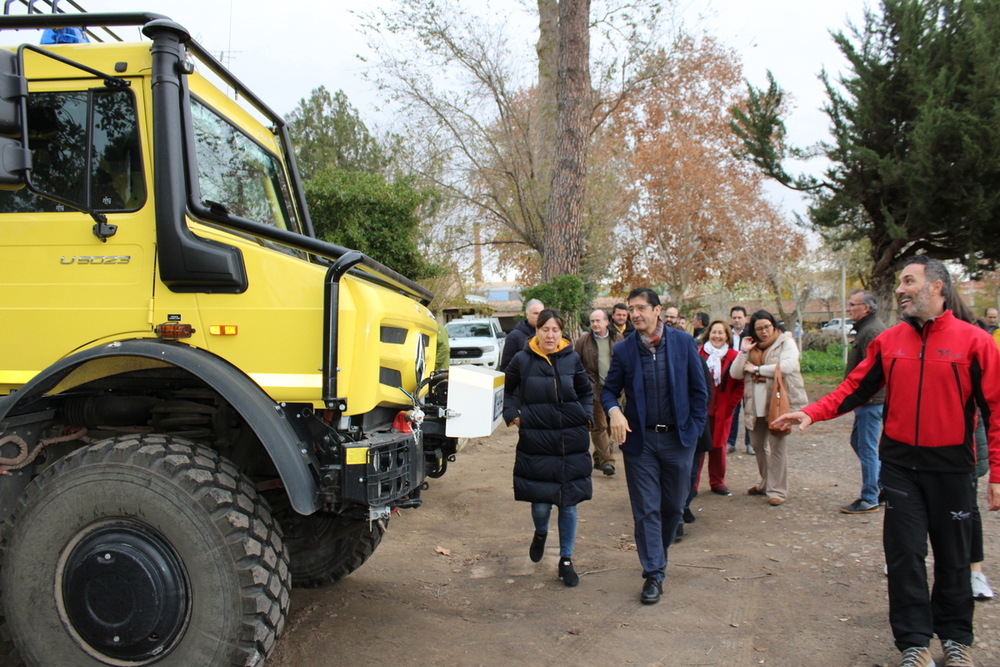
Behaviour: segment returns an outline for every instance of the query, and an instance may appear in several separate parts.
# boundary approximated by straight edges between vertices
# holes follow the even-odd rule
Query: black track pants
[[[971,589],[970,552],[975,495],[973,474],[945,473],[909,470],[883,461],[881,476],[886,502],[884,519],[883,542],[888,572],[889,615],[896,646],[901,651],[912,646],[927,646],[935,633],[942,640],[949,639],[968,645],[972,645],[974,602]],[[928,535],[934,555],[934,586],[929,596],[925,563]]]

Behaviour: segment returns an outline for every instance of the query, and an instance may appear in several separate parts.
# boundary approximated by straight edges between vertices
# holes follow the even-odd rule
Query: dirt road
[[[556,577],[557,546],[552,538],[544,560],[536,566],[526,556],[532,531],[528,505],[513,501],[510,480],[516,432],[501,427],[492,438],[471,441],[443,479],[433,481],[422,508],[394,516],[383,544],[367,564],[335,587],[294,592],[289,622],[268,667],[320,667],[398,664],[457,666],[531,665],[560,667],[620,665],[822,667],[867,667],[898,664],[888,624],[881,541],[881,514],[843,515],[836,509],[857,497],[861,471],[848,443],[852,416],[815,426],[791,441],[789,502],[776,509],[744,491],[757,481],[753,456],[731,455],[728,481],[735,494],[726,498],[707,492],[707,480],[693,504],[697,519],[682,542],[671,548],[663,602],[646,608],[637,601],[642,581],[635,550],[624,475],[594,477],[594,499],[579,506],[580,523],[574,563],[583,576],[579,588],[567,589]],[[977,665],[1000,665],[999,601],[976,604]],[[987,574],[1000,586],[1000,515],[985,516]]]
[[[470,441],[443,479],[432,481],[422,508],[394,514],[384,541],[368,563],[340,583],[320,590],[294,590],[287,627],[267,667],[362,667],[387,665],[604,667],[608,665],[730,667],[868,667],[898,664],[889,629],[881,544],[881,513],[851,516],[836,510],[858,496],[860,469],[848,442],[852,416],[813,426],[806,434],[793,436],[790,454],[790,495],[786,504],[775,509],[744,491],[757,481],[755,459],[742,453],[731,456],[728,481],[735,494],[726,498],[707,492],[707,481],[692,505],[697,517],[683,541],[670,549],[664,599],[650,608],[637,601],[642,580],[634,545],[624,474],[594,477],[594,499],[582,504],[574,564],[583,577],[578,588],[568,589],[556,578],[556,521],[544,560],[533,565],[526,554],[533,529],[527,504],[512,500],[511,474],[516,432],[502,427],[490,438]],[[975,657],[979,666],[1000,666],[1000,602],[977,603]],[[985,514],[987,573],[1000,591],[1000,513]],[[827,390],[811,388],[810,396],[820,396]],[[4,641],[0,654],[12,647]],[[11,663],[0,656],[0,667]]]

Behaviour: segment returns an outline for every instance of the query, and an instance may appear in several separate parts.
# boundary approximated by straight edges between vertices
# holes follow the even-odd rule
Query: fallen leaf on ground
[[[452,552],[448,549],[439,546],[435,548],[435,552],[446,556],[450,556]]]

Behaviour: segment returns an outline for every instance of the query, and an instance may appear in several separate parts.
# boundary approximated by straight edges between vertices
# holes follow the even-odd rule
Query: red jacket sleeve
[[[976,399],[983,419],[987,437],[988,455],[990,466],[989,483],[1000,483],[1000,354],[992,338],[983,336],[976,339],[976,358],[979,362],[980,379]]]
[[[815,422],[831,419],[866,404],[885,383],[884,371],[881,359],[881,341],[877,336],[868,346],[866,356],[834,391],[818,401],[805,407],[803,411]]]

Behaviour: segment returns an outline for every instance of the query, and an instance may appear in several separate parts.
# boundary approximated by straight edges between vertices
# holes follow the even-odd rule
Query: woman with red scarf
[[[727,442],[735,407],[741,401],[744,391],[744,383],[736,380],[730,376],[730,367],[739,354],[732,346],[733,340],[730,326],[721,320],[716,320],[709,324],[703,345],[699,349],[699,354],[705,361],[711,373],[710,397],[708,413],[709,424],[712,440],[712,449],[708,455],[709,482],[712,492],[725,496],[732,495],[725,482],[727,463]],[[697,490],[704,459],[704,453],[698,459],[697,474],[694,480],[694,489]]]

